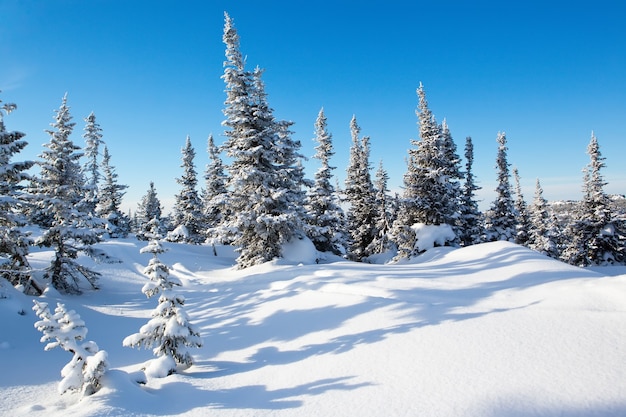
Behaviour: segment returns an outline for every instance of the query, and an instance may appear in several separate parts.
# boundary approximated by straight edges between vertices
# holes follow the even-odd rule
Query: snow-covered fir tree
[[[466,165],[465,166],[465,181],[462,190],[459,207],[459,219],[458,226],[460,245],[465,246],[481,243],[484,234],[483,221],[483,216],[478,206],[478,202],[476,201],[475,192],[482,188],[476,185],[473,172],[474,150],[472,140],[470,136],[466,137],[465,152]]]
[[[126,185],[118,184],[118,175],[115,171],[115,168],[111,165],[108,147],[104,146],[103,157],[101,164],[103,180],[98,192],[98,199],[97,214],[106,221],[105,229],[110,237],[114,238],[127,236],[130,230],[129,220],[120,209],[122,203],[122,199],[125,193]]]
[[[388,194],[389,191],[387,186],[389,178],[387,171],[384,168],[381,160],[375,176],[375,215],[376,213],[375,223],[376,235],[366,250],[371,254],[381,254],[395,249],[395,245],[390,238],[390,232],[395,216],[393,200]]]
[[[226,182],[227,178],[224,172],[224,165],[220,156],[219,148],[214,143],[213,134],[208,137],[208,145],[207,150],[210,163],[206,165],[204,178],[205,180],[205,187],[202,192],[203,214],[206,226],[205,231],[205,238],[214,243],[231,243],[224,237],[228,234],[221,228],[226,222],[228,217],[229,209],[226,204],[226,197],[227,193]]]
[[[349,257],[354,260],[360,261],[372,254],[367,250],[377,234],[375,212],[375,191],[371,180],[369,156],[370,155],[369,142],[370,138],[366,136],[360,138],[360,128],[354,115],[350,123],[352,142],[350,150],[350,159],[346,174],[344,194],[349,206],[347,213],[347,221],[350,238]]]
[[[80,149],[70,138],[74,125],[65,94],[60,107],[56,112],[55,122],[50,124],[53,129],[46,132],[50,135],[50,142],[44,145],[47,149],[43,151],[38,162],[40,173],[35,184],[35,201],[44,232],[35,242],[39,246],[54,248],[55,253],[51,264],[46,270],[46,276],[57,290],[67,293],[81,293],[79,282],[81,277],[85,278],[93,288],[97,288],[96,281],[100,274],[80,264],[76,260],[80,252],[93,256],[102,256],[101,252],[94,249],[92,245],[100,241],[102,221],[78,209],[84,197],[84,179],[79,161],[82,156]]]
[[[28,234],[23,229],[27,222],[23,212],[26,204],[24,196],[22,182],[31,179],[26,171],[34,165],[34,161],[12,161],[12,157],[23,150],[28,144],[23,138],[26,134],[16,131],[7,131],[4,122],[4,113],[8,114],[16,108],[15,104],[5,103],[0,106],[0,276],[4,278],[14,286],[29,294],[40,294],[43,290],[32,277],[28,259],[29,246],[32,242]]]
[[[574,218],[567,229],[566,234],[568,245],[563,252],[562,257],[568,263],[579,266],[600,265],[623,263],[625,259],[624,231],[620,230],[618,222],[613,217],[609,199],[603,189],[606,184],[600,170],[606,166],[596,137],[592,131],[591,139],[586,151],[590,157],[590,161],[584,171],[584,194]]]
[[[99,124],[97,123],[95,114],[92,111],[89,116],[83,120],[87,123],[85,124],[83,137],[85,141],[84,154],[86,161],[83,167],[83,171],[86,179],[85,185],[84,210],[88,213],[96,213],[98,201],[98,188],[100,180],[102,176],[99,169],[100,164],[98,160],[99,156],[100,148],[104,143],[102,139],[102,130]]]
[[[460,164],[461,160],[457,153],[457,148],[451,134],[446,120],[444,119],[441,126],[441,137],[439,145],[441,166],[441,173],[440,180],[443,184],[445,197],[442,206],[442,215],[443,219],[442,224],[449,224],[454,230],[456,235],[459,236],[459,219],[460,215],[459,211],[460,199],[462,194],[460,181],[463,177]]]
[[[509,165],[507,158],[507,140],[504,132],[499,132],[497,136],[498,149],[496,163],[498,185],[495,191],[497,195],[490,208],[485,214],[485,241],[499,241],[499,240],[514,242],[517,232],[517,221],[513,199],[511,193]]]
[[[155,188],[154,182],[150,181],[149,188],[138,204],[135,214],[135,232],[138,239],[143,240],[148,240],[148,236],[151,231],[151,227],[150,222],[155,219],[162,225],[162,207]],[[164,233],[164,230],[160,229],[160,233]]]
[[[188,349],[190,347],[202,347],[202,341],[198,331],[192,325],[187,314],[184,309],[185,297],[172,290],[176,286],[181,286],[181,281],[169,275],[169,267],[161,262],[157,255],[165,252],[165,250],[154,234],[148,245],[140,250],[141,253],[149,253],[153,255],[143,273],[151,279],[142,287],[142,292],[149,298],[158,296],[158,304],[152,314],[152,318],[136,333],[126,337],[123,341],[123,345],[128,347],[153,348],[153,352],[157,359],[146,370],[147,376],[163,377],[175,372],[179,364],[185,367],[193,365],[193,359]]]
[[[424,88],[421,82],[417,91],[418,99],[418,106],[416,113],[418,117],[419,133],[419,140],[410,140],[413,147],[408,150],[407,170],[404,176],[404,190],[401,203],[399,216],[394,223],[392,235],[398,249],[398,258],[407,257],[417,254],[416,247],[416,237],[412,227],[416,223],[428,225],[437,225],[448,224],[453,227],[456,222],[460,189],[458,183],[460,176],[458,169],[459,160],[453,142],[446,125],[439,125],[428,105]],[[447,131],[445,135],[443,131],[444,127]]]
[[[526,246],[529,238],[531,224],[528,212],[528,208],[523,196],[518,169],[514,166],[513,173],[515,184],[515,190],[516,198],[514,204],[517,221],[515,241],[518,244]]]
[[[337,255],[346,255],[348,248],[348,241],[345,214],[338,201],[336,191],[331,181],[333,176],[332,172],[335,168],[330,165],[330,159],[334,154],[332,140],[332,136],[327,127],[327,119],[322,108],[315,122],[315,140],[318,144],[316,148],[316,153],[313,158],[318,159],[321,164],[314,177],[314,184],[308,192],[305,207],[307,214],[306,232],[319,252],[331,252]]]
[[[204,233],[205,225],[203,213],[202,202],[197,190],[197,175],[194,164],[195,152],[188,135],[184,146],[181,150],[182,154],[182,161],[183,175],[175,180],[181,187],[179,192],[175,197],[175,202],[172,220],[174,230],[168,234],[167,240],[188,243],[198,244],[205,240]]]
[[[282,244],[303,236],[304,173],[299,160],[303,157],[297,153],[300,143],[291,139],[290,122],[276,120],[268,104],[260,70],[246,71],[239,47],[239,38],[231,18],[225,13],[224,40],[226,47],[226,57],[224,75],[227,95],[224,111],[226,118],[224,122],[226,139],[223,148],[232,161],[227,168],[229,174],[227,186],[229,190],[227,203],[232,212],[226,227],[235,232],[233,242],[240,254],[237,260],[238,267],[243,268],[268,261],[281,256]]]
[[[559,259],[558,233],[547,201],[543,196],[543,190],[537,177],[533,203],[530,205],[528,210],[531,226],[529,230],[529,237],[526,245],[531,249],[556,259]]]
[[[58,391],[62,394],[68,391],[78,391],[84,395],[90,395],[98,391],[101,386],[101,379],[108,369],[108,356],[106,351],[100,350],[94,341],[84,341],[87,333],[87,329],[84,322],[74,310],[67,310],[64,304],[58,303],[53,315],[47,304],[33,299],[34,304],[33,309],[40,320],[34,324],[35,328],[43,333],[40,342],[47,343],[44,349],[47,351],[59,347],[73,354],[71,361],[61,369],[62,380],[59,384]]]

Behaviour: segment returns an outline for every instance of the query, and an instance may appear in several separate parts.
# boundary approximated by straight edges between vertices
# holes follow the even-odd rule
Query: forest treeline
[[[478,189],[473,171],[473,146],[471,137],[465,138],[463,163],[445,120],[439,123],[430,109],[423,84],[417,88],[419,138],[410,142],[402,195],[392,194],[387,186],[389,177],[381,162],[374,173],[370,158],[370,138],[362,133],[355,116],[350,123],[352,142],[343,188],[335,182],[330,161],[335,152],[323,108],[315,121],[316,158],[320,166],[312,179],[305,176],[299,142],[293,138],[292,122],[276,119],[267,99],[262,69],[247,70],[233,21],[226,13],[223,38],[226,47],[223,79],[227,88],[224,110],[225,141],[220,147],[208,136],[208,163],[200,181],[195,165],[196,152],[188,136],[182,151],[182,175],[176,180],[180,186],[171,214],[164,213],[153,181],[133,213],[123,213],[120,209],[126,186],[120,183],[94,112],[84,119],[82,148],[71,139],[75,126],[65,94],[47,133],[50,139],[37,161],[14,162],[13,158],[28,145],[23,132],[6,130],[4,118],[17,108],[14,104],[3,104],[0,113],[0,274],[12,285],[27,293],[40,294],[48,284],[65,293],[79,293],[81,279],[97,289],[99,274],[77,262],[80,252],[103,260],[108,256],[93,245],[105,239],[123,237],[131,233],[141,240],[164,240],[207,245],[207,256],[211,255],[215,245],[232,245],[238,249],[237,267],[244,268],[278,258],[284,245],[296,239],[310,239],[321,255],[332,253],[354,261],[368,262],[380,254],[391,254],[396,261],[417,256],[427,248],[422,231],[434,227],[438,245],[465,246],[500,240],[513,242],[576,266],[622,264],[625,260],[625,199],[607,195],[601,170],[606,166],[593,132],[587,150],[590,160],[582,177],[583,200],[552,205],[544,198],[539,178],[530,205],[522,195],[518,170],[509,168],[506,134],[497,133],[497,196],[486,211],[480,211],[475,194]],[[52,249],[55,255],[46,270],[33,273],[28,262],[29,250],[33,245]],[[36,226],[41,233],[29,234]]]

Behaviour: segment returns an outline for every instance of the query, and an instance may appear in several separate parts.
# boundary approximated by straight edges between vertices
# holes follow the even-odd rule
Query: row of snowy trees
[[[479,210],[475,194],[478,189],[472,170],[473,148],[471,137],[466,138],[464,170],[447,122],[438,123],[427,102],[424,86],[417,88],[419,137],[411,141],[402,195],[391,195],[387,187],[388,176],[381,163],[372,180],[369,136],[362,136],[355,116],[350,123],[352,145],[343,189],[333,186],[332,138],[323,109],[319,112],[315,125],[316,155],[321,164],[312,181],[305,178],[299,141],[292,139],[291,122],[276,119],[268,102],[261,69],[248,70],[239,47],[239,38],[232,19],[226,13],[223,38],[227,51],[223,78],[227,89],[224,110],[225,142],[218,147],[209,136],[204,185],[198,192],[198,176],[194,163],[195,151],[188,137],[182,150],[180,192],[176,195],[173,213],[165,217],[153,182],[132,217],[119,212],[125,186],[119,184],[106,145],[102,153],[102,131],[93,113],[86,118],[84,152],[69,138],[74,127],[65,96],[51,126],[49,143],[37,162],[12,162],[11,157],[26,146],[23,133],[6,131],[2,117],[16,107],[4,104],[0,117],[2,147],[0,181],[2,212],[0,216],[2,275],[28,292],[41,292],[41,285],[30,276],[27,256],[30,243],[55,249],[55,256],[45,276],[61,292],[79,292],[79,279],[85,278],[95,289],[99,275],[75,262],[79,253],[103,257],[92,246],[105,236],[118,237],[134,231],[138,238],[147,240],[154,229],[170,240],[190,243],[233,244],[239,251],[238,266],[243,268],[280,257],[283,245],[293,240],[309,237],[321,253],[332,253],[362,262],[379,253],[396,253],[396,259],[415,257],[427,247],[420,239],[420,227],[438,227],[443,231],[441,244],[465,246],[488,241],[507,239],[576,265],[624,262],[623,219],[615,218],[600,170],[605,166],[594,135],[588,149],[591,160],[584,177],[584,197],[569,223],[557,218],[543,197],[539,181],[533,203],[526,206],[519,185],[519,174],[513,170],[516,187],[512,186],[505,133],[498,133],[496,166],[498,178],[497,196],[485,214]],[[38,225],[44,232],[33,242],[22,228],[28,223]],[[26,173],[35,163],[41,170],[36,176]],[[221,153],[230,159],[229,165],[222,162]]]

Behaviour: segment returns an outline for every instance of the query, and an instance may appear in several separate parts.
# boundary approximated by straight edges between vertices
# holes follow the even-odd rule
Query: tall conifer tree
[[[188,135],[184,146],[181,150],[182,154],[182,161],[183,175],[175,180],[181,187],[181,189],[175,198],[174,212],[172,221],[176,231],[181,232],[168,235],[168,240],[182,241],[188,243],[200,244],[204,239],[204,228],[202,203],[197,190],[197,175],[194,164],[195,152]]]
[[[232,161],[228,168],[228,204],[233,214],[229,220],[228,229],[236,231],[232,241],[238,248],[240,255],[237,260],[238,267],[243,268],[268,261],[281,256],[282,244],[303,236],[303,204],[304,192],[301,188],[304,184],[303,169],[299,161],[302,156],[297,152],[301,144],[291,138],[290,122],[276,120],[268,103],[260,70],[246,71],[239,47],[239,37],[231,19],[226,13],[223,40],[226,45],[226,58],[224,76],[227,96],[224,112],[226,118],[223,123],[226,127],[224,148]]]
[[[465,180],[460,200],[459,232],[460,245],[467,246],[481,242],[484,231],[482,220],[483,216],[479,209],[478,204],[475,198],[475,192],[481,188],[476,185],[473,172],[474,150],[472,140],[470,136],[466,137],[465,152],[466,163],[465,168]]]
[[[351,237],[349,255],[352,259],[360,261],[370,255],[368,248],[376,235],[374,206],[375,200],[375,193],[371,179],[369,157],[370,152],[368,135],[360,138],[360,128],[357,123],[354,115],[350,124],[352,143],[350,151],[350,161],[348,166],[344,192],[349,205],[347,216],[348,227]]]
[[[565,261],[571,264],[579,266],[617,264],[625,261],[624,231],[620,230],[618,223],[613,217],[608,196],[604,191],[605,182],[600,170],[606,166],[595,135],[592,131],[590,142],[586,150],[590,157],[590,161],[584,171],[584,195],[574,219],[566,231],[569,244],[565,249],[562,255]]]
[[[516,234],[517,220],[515,213],[514,203],[511,194],[509,164],[507,158],[507,140],[504,132],[499,132],[497,137],[498,149],[496,163],[498,185],[496,189],[497,195],[485,217],[486,241],[497,241],[501,240],[514,242]]]
[[[79,282],[82,276],[95,288],[99,273],[75,262],[80,251],[90,255],[100,255],[90,246],[100,241],[100,237],[96,227],[102,226],[102,222],[93,218],[88,214],[78,209],[84,195],[84,179],[79,161],[82,156],[80,149],[70,138],[74,125],[65,94],[60,107],[56,112],[55,122],[51,124],[53,129],[46,131],[50,136],[50,142],[44,145],[47,149],[42,152],[38,163],[41,170],[36,186],[36,201],[41,218],[45,219],[45,231],[35,243],[40,246],[53,247],[55,255],[46,273],[52,284],[59,291],[69,293],[81,293]]]
[[[334,153],[331,134],[327,128],[327,119],[322,108],[315,122],[315,140],[318,144],[315,148],[317,152],[313,158],[318,159],[321,165],[315,175],[314,184],[309,191],[305,207],[307,211],[307,234],[311,239],[318,251],[323,252],[331,252],[338,255],[345,255],[347,251],[347,244],[345,215],[337,199],[335,189],[331,182],[333,176],[332,172],[335,168],[330,165],[330,159]]]
[[[4,124],[3,113],[8,114],[16,108],[15,104],[5,103],[0,106],[0,275],[6,279],[13,285],[21,288],[25,293],[38,294],[42,292],[42,288],[32,279],[30,268],[27,257],[31,240],[23,228],[27,222],[23,213],[26,202],[24,196],[22,182],[31,179],[26,171],[34,165],[33,161],[16,162],[11,160],[14,154],[21,152],[28,144],[23,138],[26,134],[16,131],[7,131]]]

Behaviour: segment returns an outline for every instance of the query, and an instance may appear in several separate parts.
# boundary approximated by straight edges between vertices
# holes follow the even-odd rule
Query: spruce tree
[[[7,131],[4,122],[4,113],[8,114],[16,108],[15,104],[5,103],[0,106],[0,276],[4,278],[14,286],[29,294],[40,294],[43,290],[32,277],[28,260],[29,246],[32,242],[28,234],[23,229],[27,222],[23,212],[26,205],[22,182],[31,179],[26,171],[34,165],[33,161],[16,162],[11,160],[14,155],[22,151],[28,144],[23,138],[26,134],[16,131]]]
[[[79,162],[82,155],[78,146],[73,143],[70,137],[74,126],[65,95],[60,108],[56,111],[55,122],[50,125],[54,128],[46,132],[50,135],[50,142],[44,145],[48,149],[43,151],[38,162],[40,169],[39,177],[36,182],[35,199],[40,217],[43,221],[44,233],[34,242],[39,246],[54,248],[55,255],[45,275],[57,290],[67,293],[80,293],[79,281],[81,277],[85,278],[93,288],[97,288],[96,283],[99,273],[75,262],[80,252],[93,256],[102,256],[100,252],[95,250],[92,245],[100,241],[99,230],[103,222],[78,209],[85,193],[84,180]]]
[[[457,148],[454,142],[445,118],[441,126],[441,137],[439,145],[440,152],[441,170],[440,182],[443,184],[443,190],[444,198],[442,206],[442,224],[447,224],[451,226],[457,236],[460,232],[458,227],[460,214],[460,210],[461,186],[460,181],[463,177],[460,166],[460,158],[457,153]]]
[[[315,175],[313,187],[309,190],[305,206],[307,213],[307,221],[306,232],[319,252],[331,252],[337,255],[345,255],[347,251],[347,244],[345,215],[339,203],[334,187],[331,182],[333,176],[332,172],[335,168],[330,165],[330,159],[334,154],[331,134],[327,128],[327,119],[322,108],[315,122],[315,140],[318,144],[314,158],[319,160],[321,164]]]
[[[536,183],[534,199],[528,210],[531,226],[527,246],[531,249],[556,259],[559,259],[558,239],[556,226],[547,201],[543,196],[543,190],[538,177]]]
[[[107,147],[105,145],[103,155],[102,165],[103,180],[102,184],[99,188],[97,214],[107,222],[105,228],[110,237],[114,238],[119,237],[126,237],[130,229],[129,220],[121,211],[122,199],[125,193],[126,185],[118,184],[117,180],[118,176],[110,162],[110,155]]]
[[[375,225],[376,235],[370,244],[367,250],[370,254],[381,254],[390,251],[396,247],[391,240],[390,233],[394,218],[394,212],[392,204],[392,200],[388,195],[389,191],[387,187],[389,176],[387,172],[383,167],[382,161],[380,161],[378,170],[376,171],[375,192],[375,214],[376,212]]]
[[[569,244],[564,251],[562,256],[566,262],[577,266],[600,265],[623,263],[625,259],[624,236],[624,231],[620,230],[619,225],[612,213],[609,198],[604,191],[605,182],[601,172],[605,165],[596,136],[592,132],[591,139],[587,149],[591,161],[584,170],[584,195],[574,219],[566,231]]]
[[[513,173],[515,184],[515,191],[516,197],[514,207],[515,205],[515,212],[517,220],[517,230],[515,238],[515,243],[526,246],[529,238],[531,223],[529,217],[527,205],[524,199],[521,188],[519,173],[518,169],[514,166]]]
[[[197,190],[197,175],[194,164],[195,152],[189,136],[187,136],[185,145],[182,149],[182,161],[183,175],[175,181],[182,187],[175,199],[173,219],[174,231],[168,235],[168,240],[197,244],[201,243],[204,239],[204,228],[202,203]]]
[[[447,124],[439,125],[429,107],[423,85],[420,83],[417,93],[418,97],[418,106],[417,111],[419,130],[419,140],[410,140],[413,147],[408,150],[407,170],[404,176],[404,188],[399,215],[394,223],[392,235],[398,249],[398,258],[408,257],[418,254],[416,236],[411,226],[417,223],[432,225],[448,224],[454,227],[458,220],[458,199],[460,195],[459,180],[461,176],[458,165],[459,161]]]
[[[84,156],[86,160],[83,170],[86,180],[85,187],[84,210],[88,213],[92,214],[96,212],[98,201],[98,193],[99,183],[102,177],[99,168],[99,163],[98,161],[100,146],[104,144],[102,137],[102,130],[99,124],[97,123],[95,114],[92,111],[89,116],[83,120],[86,122],[83,137],[85,141]]]
[[[482,188],[476,185],[473,172],[474,150],[472,140],[470,136],[466,137],[465,152],[466,165],[465,166],[465,180],[460,199],[459,216],[459,238],[461,246],[468,246],[482,242],[482,237],[484,233],[483,222],[482,223],[483,215],[479,209],[478,204],[475,198],[475,192]]]
[[[226,197],[227,193],[226,182],[227,178],[224,172],[224,166],[220,156],[219,148],[215,145],[214,140],[211,134],[208,139],[208,146],[207,150],[210,163],[207,164],[204,177],[205,181],[205,187],[202,193],[203,211],[203,215],[205,226],[205,237],[211,241],[222,243],[231,243],[224,237],[228,234],[221,229],[228,217],[229,209],[226,204]]]
[[[498,149],[496,164],[498,185],[495,191],[497,195],[490,208],[487,212],[485,218],[486,241],[497,241],[501,240],[515,242],[517,222],[513,200],[511,194],[509,166],[507,155],[506,136],[504,132],[499,132],[497,137]]]
[[[67,310],[64,304],[58,303],[54,313],[50,312],[48,304],[33,300],[34,304],[33,309],[40,320],[35,323],[35,328],[43,333],[40,341],[47,344],[44,349],[48,350],[59,347],[73,354],[71,361],[63,367],[61,374],[63,378],[58,387],[58,391],[62,394],[68,391],[78,391],[83,395],[91,395],[101,388],[101,379],[108,369],[108,356],[106,351],[100,350],[94,341],[84,341],[87,333],[85,323],[74,310]]]
[[[154,235],[147,246],[141,249],[140,253],[151,253],[153,256],[143,272],[151,279],[142,287],[142,292],[149,298],[158,296],[158,304],[152,314],[152,318],[138,332],[127,337],[123,341],[123,346],[143,348],[153,348],[153,353],[158,358],[153,369],[148,368],[147,372],[157,377],[163,377],[175,372],[178,365],[189,366],[193,365],[193,359],[187,348],[192,347],[202,347],[202,342],[199,333],[189,321],[189,317],[184,310],[185,297],[175,292],[172,288],[183,285],[179,280],[170,276],[168,266],[162,263],[157,256],[165,251],[158,239],[158,235]]]
[[[135,215],[136,230],[135,232],[138,239],[143,240],[147,240],[151,229],[149,224],[152,220],[156,220],[160,226],[162,223],[162,209],[160,201],[158,198],[154,183],[151,180],[148,190],[139,203]],[[161,228],[158,232],[162,234],[165,231]]]
[[[302,165],[298,161],[303,157],[297,153],[300,143],[292,139],[290,130],[291,122],[277,121],[273,115],[273,110],[269,107],[260,70],[246,71],[239,47],[239,37],[231,19],[226,13],[223,40],[226,45],[226,58],[224,76],[227,95],[224,111],[226,118],[223,124],[228,128],[225,132],[226,140],[223,147],[233,162],[227,167],[229,175],[227,186],[229,190],[227,203],[233,214],[226,227],[234,231],[233,242],[240,254],[237,260],[238,267],[243,268],[268,261],[281,256],[282,244],[303,236],[303,192],[301,187],[305,184]]]
[[[368,135],[359,139],[360,129],[354,115],[350,123],[352,141],[349,164],[347,170],[344,193],[349,204],[347,215],[347,221],[350,238],[349,258],[360,262],[372,253],[367,250],[376,235],[374,206],[375,202],[375,192],[371,179],[369,157],[370,152]]]

